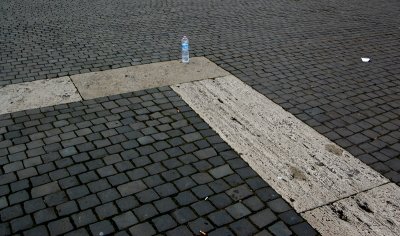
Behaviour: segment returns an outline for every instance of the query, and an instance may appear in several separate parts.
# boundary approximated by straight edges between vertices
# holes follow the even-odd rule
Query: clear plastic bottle
[[[185,36],[184,35],[181,41],[182,51],[182,63],[189,63],[189,39]]]

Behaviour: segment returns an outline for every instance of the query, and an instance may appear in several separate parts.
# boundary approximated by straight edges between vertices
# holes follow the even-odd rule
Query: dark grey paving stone
[[[303,221],[300,215],[293,210],[291,210],[286,212],[285,212],[279,215],[279,218],[286,223],[286,224],[291,225],[297,224]]]
[[[256,233],[257,232],[257,228],[251,224],[248,220],[244,219],[238,221],[236,221],[229,225],[229,226],[236,235],[252,235]]]
[[[127,212],[122,214],[121,214],[117,216],[113,217],[113,220],[117,226],[119,230],[121,230],[125,228],[127,228],[139,222],[132,212]]]
[[[0,211],[1,220],[4,222],[8,221],[12,219],[23,215],[23,210],[21,206],[19,205],[16,205],[12,206],[5,208]]]
[[[262,230],[264,231],[260,231],[259,233],[255,234],[255,236],[272,236],[272,234],[266,230]]]
[[[84,228],[83,228],[69,232],[66,234],[64,235],[69,236],[88,236],[90,235],[86,229]]]
[[[318,233],[311,225],[306,222],[305,222],[298,224],[291,227],[290,226],[291,231],[297,235],[310,235],[310,236],[314,235],[318,235]]]
[[[39,224],[50,221],[57,218],[57,216],[55,210],[52,208],[48,208],[41,210],[34,213],[34,217],[36,225],[37,224]]]
[[[260,228],[264,228],[266,226],[270,224],[278,219],[276,215],[269,209],[265,209],[249,217],[252,222],[257,226]]]
[[[41,198],[36,198],[38,199],[35,199],[27,201],[24,202],[24,208],[26,213],[31,213],[41,209],[44,209],[46,206],[44,202]]]
[[[172,230],[166,232],[166,235],[169,236],[179,235],[184,236],[189,236],[193,235],[191,231],[185,226],[179,226]]]
[[[152,220],[153,224],[154,224],[158,232],[163,232],[172,228],[173,228],[177,226],[177,224],[173,218],[169,215],[163,215],[158,217],[157,217]]]
[[[88,210],[80,212],[72,215],[71,217],[74,223],[77,227],[85,226],[95,222],[97,221],[97,219],[95,215],[91,209]]]
[[[50,222],[48,225],[48,230],[49,228],[50,235],[58,235],[63,234],[67,232],[72,230],[74,228],[69,219],[67,218],[63,218],[58,220]]]
[[[198,215],[202,216],[207,214],[217,209],[208,201],[200,201],[191,205],[191,207],[195,210]]]
[[[187,222],[195,219],[196,218],[197,218],[196,214],[189,208],[187,207],[182,208],[178,209],[171,214],[178,223],[182,225],[183,224]]]
[[[34,198],[44,196],[49,194],[52,193],[56,192],[60,190],[60,188],[57,182],[52,182],[36,187],[32,188],[31,193],[32,197]]]
[[[130,195],[139,192],[146,189],[147,187],[142,181],[138,180],[139,181],[135,181],[124,184],[117,187],[122,196],[125,196]]]
[[[156,209],[153,205],[149,204],[148,204],[141,206],[133,210],[135,214],[141,222],[142,221],[146,220],[152,217],[157,215],[158,213]]]
[[[109,189],[108,189],[101,192],[97,193],[98,197],[102,203],[106,203],[121,198],[121,196],[117,190],[113,188]]]
[[[250,214],[251,214],[251,212],[246,206],[241,203],[237,203],[233,205],[227,207],[226,210],[233,218],[238,219],[239,219]]]
[[[98,235],[102,234],[103,235],[111,234],[116,231],[115,230],[110,221],[104,220],[90,225],[89,227],[92,234],[93,235]]]
[[[10,221],[11,227],[13,233],[19,232],[30,228],[34,226],[34,223],[30,215],[26,215],[19,218],[14,219]]]
[[[219,193],[230,189],[230,187],[228,183],[226,183],[223,179],[220,179],[216,180],[212,182],[208,183],[208,185],[215,193]]]
[[[269,227],[268,226],[268,230],[272,232],[275,235],[289,236],[293,234],[292,233],[290,229],[281,221],[278,222]]]
[[[214,194],[214,192],[206,185],[201,185],[193,188],[191,190],[199,199],[203,199]]]
[[[154,202],[154,204],[155,206],[160,213],[164,213],[172,210],[177,208],[178,207],[174,201],[170,198],[164,198],[162,199]]]
[[[222,210],[215,212],[208,215],[208,219],[210,219],[212,223],[218,227],[219,227],[226,224],[230,223],[234,220],[225,210]]]
[[[23,232],[25,234],[23,235],[30,236],[34,236],[39,235],[48,236],[49,234],[47,229],[44,225],[40,225],[40,226],[35,227]]]
[[[100,220],[104,219],[117,214],[118,212],[118,210],[116,206],[112,203],[107,203],[103,205],[101,205],[95,208],[95,211]]]
[[[209,198],[213,205],[219,209],[225,208],[225,207],[229,205],[233,202],[231,198],[227,195],[224,193],[219,193],[221,194],[214,195]]]
[[[93,194],[77,199],[78,204],[80,208],[80,209],[85,210],[89,208],[91,208],[101,204],[100,200],[99,199],[96,195],[97,194]]]
[[[197,201],[197,198],[190,192],[188,191],[187,191],[179,193],[175,198],[175,201],[181,206],[185,206]]]
[[[261,209],[264,208],[264,204],[257,196],[253,196],[248,198],[243,201],[244,205],[245,205],[250,209],[253,211],[256,211]]]
[[[249,189],[247,185],[243,185],[236,187],[225,192],[235,201],[240,200],[249,196],[253,194],[252,193],[250,189]]]
[[[277,213],[281,213],[287,211],[291,209],[290,205],[287,203],[281,198],[275,200],[273,200],[267,203],[268,207],[273,211]]]
[[[188,225],[192,232],[196,235],[201,235],[208,232],[212,231],[214,228],[214,226],[207,220],[203,218],[199,218],[189,223]]]
[[[144,222],[146,223],[138,224],[136,225],[130,228],[129,227],[129,232],[133,235],[140,235],[147,236],[151,236],[156,234],[156,232],[154,228],[149,222]]]
[[[219,228],[209,233],[208,235],[213,236],[217,236],[221,235],[228,236],[233,236],[235,235],[232,231],[225,227],[221,228]]]
[[[117,200],[116,203],[119,208],[121,211],[125,211],[130,210],[138,206],[139,206],[139,202],[137,201],[135,197],[131,196],[128,196]]]
[[[81,186],[78,186],[71,188],[66,191],[70,199],[75,199],[88,195],[90,193],[87,187],[88,186],[83,185],[79,185]]]

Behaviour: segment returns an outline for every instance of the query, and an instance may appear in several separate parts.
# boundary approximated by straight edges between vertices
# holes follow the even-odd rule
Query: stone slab
[[[300,213],[341,199],[388,182],[388,180],[364,164],[347,152],[305,124],[273,102],[248,86],[234,76],[228,76],[221,78],[181,84],[172,87],[229,145],[235,149],[249,165],[294,207]]]
[[[0,114],[2,114],[37,108],[55,105],[73,102],[82,100],[77,90],[69,77],[61,77],[54,79],[40,80],[16,84],[7,85],[0,88]]]
[[[135,91],[151,88],[164,86],[199,80],[219,77],[228,75],[228,72],[219,67],[205,57],[193,57],[188,64],[183,64],[179,61],[172,61],[148,64],[128,67],[104,71],[81,74],[70,76],[84,99],[89,99]]]
[[[363,236],[373,236],[377,235],[394,236],[400,235],[400,187],[393,183],[389,183],[365,192],[360,193],[348,198],[343,199],[334,203],[303,213],[302,216],[311,224],[323,235]]]
[[[57,181],[53,181],[55,182],[52,182],[42,185],[32,188],[31,192],[32,198],[40,197],[56,192],[60,191],[60,188]]]

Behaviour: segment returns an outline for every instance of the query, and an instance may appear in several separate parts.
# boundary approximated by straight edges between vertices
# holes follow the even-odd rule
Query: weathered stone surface
[[[44,80],[15,84],[5,86],[0,89],[0,114],[13,112],[30,109],[55,105],[73,102],[82,100],[75,87],[69,77],[60,77],[62,78]]]
[[[71,78],[84,99],[88,99],[135,91],[150,88],[169,85],[198,80],[213,78],[228,75],[228,73],[204,57],[191,58],[191,59],[189,64],[183,64],[179,61],[173,61],[156,63],[122,68],[104,71],[81,74],[71,76]]]
[[[31,194],[33,198],[44,196],[55,192],[60,191],[60,188],[56,180],[55,182],[51,182],[37,187],[35,187],[31,190]]]
[[[147,188],[143,181],[139,180],[138,181],[134,181],[118,186],[118,189],[122,196],[125,196],[139,192],[146,189]]]
[[[209,171],[211,175],[215,178],[220,178],[234,173],[230,167],[229,165],[222,165],[224,166],[220,166]]]
[[[330,141],[283,109],[233,76],[228,76],[218,79],[200,81],[173,86],[174,90],[231,146],[247,161],[252,168],[256,171],[299,212],[303,212],[372,188],[388,182],[385,178]]]
[[[306,219],[323,235],[363,236],[372,235],[380,235],[391,236],[400,235],[400,188],[392,182],[373,189],[322,207],[303,213],[302,216]]]

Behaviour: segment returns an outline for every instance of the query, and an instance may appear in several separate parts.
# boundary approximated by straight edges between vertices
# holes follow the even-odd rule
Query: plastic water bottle
[[[189,63],[189,39],[185,36],[184,35],[181,41],[182,51],[182,63]]]

